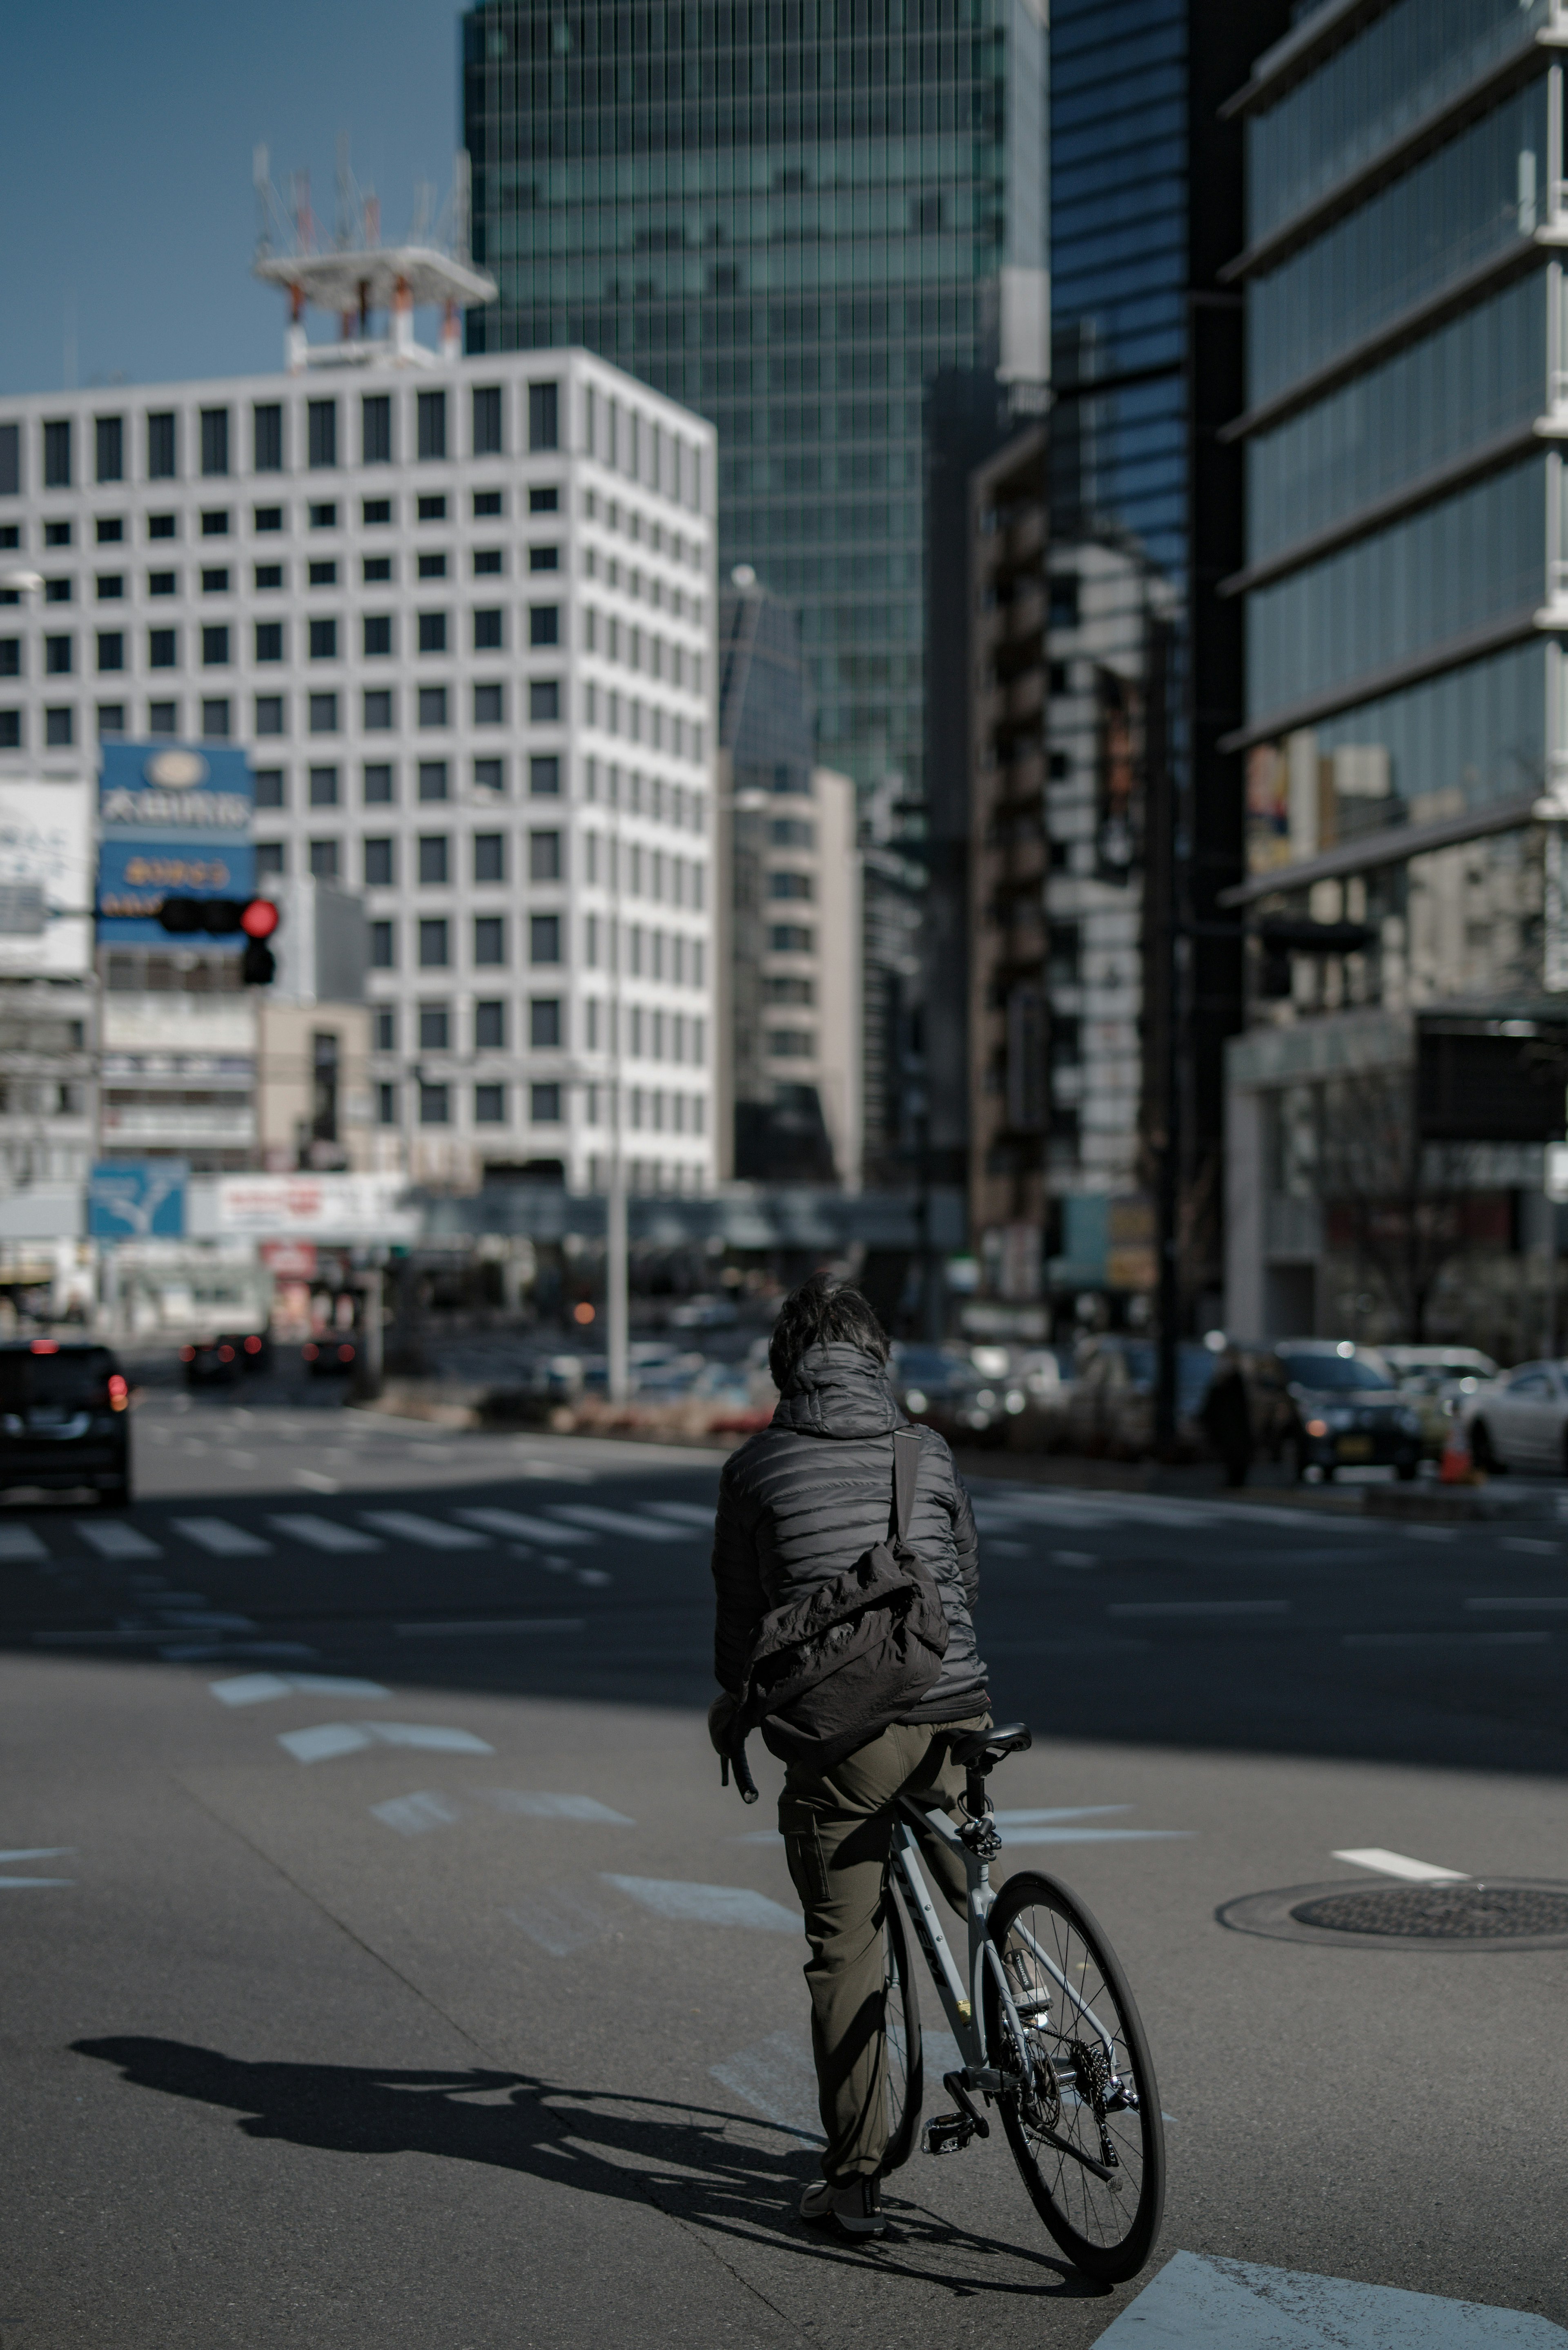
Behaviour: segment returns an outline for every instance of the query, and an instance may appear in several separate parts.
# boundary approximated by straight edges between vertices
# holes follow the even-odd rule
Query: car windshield
[[[16,1351],[0,1355],[0,1407],[13,1411],[33,1407],[81,1409],[104,1399],[107,1380],[115,1367],[114,1357],[106,1347],[84,1347],[47,1354]]]
[[[1318,1392],[1361,1391],[1395,1388],[1396,1383],[1385,1366],[1374,1357],[1361,1352],[1351,1355],[1282,1351],[1281,1356],[1290,1380]]]

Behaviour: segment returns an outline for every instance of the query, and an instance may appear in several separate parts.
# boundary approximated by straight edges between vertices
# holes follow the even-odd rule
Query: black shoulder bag
[[[906,1716],[936,1683],[948,1644],[949,1627],[934,1578],[908,1541],[919,1471],[920,1440],[916,1429],[894,1431],[894,1493],[890,1534],[829,1583],[768,1613],[748,1659],[736,1722],[738,1737],[757,1726],[772,1753],[821,1775],[879,1731]]]

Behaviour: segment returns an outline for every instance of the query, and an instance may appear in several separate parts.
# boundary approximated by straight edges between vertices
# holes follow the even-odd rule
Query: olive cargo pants
[[[802,1902],[811,1956],[804,1970],[812,1999],[813,2047],[827,2147],[822,2159],[823,2173],[835,2188],[878,2172],[888,2137],[884,1934],[896,1798],[901,1794],[937,1797],[939,1808],[951,1810],[963,1792],[963,1774],[950,1760],[949,1737],[985,1726],[988,1714],[967,1721],[936,1726],[893,1725],[867,1742],[824,1777],[810,1777],[789,1768],[778,1815],[792,1877]],[[921,1856],[937,1888],[964,1915],[968,1884],[961,1859],[933,1832],[920,1835]]]

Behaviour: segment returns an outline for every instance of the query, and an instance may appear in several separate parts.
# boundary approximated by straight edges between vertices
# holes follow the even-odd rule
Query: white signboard
[[[1547,1144],[1544,1153],[1544,1189],[1547,1199],[1557,1204],[1568,1203],[1568,1144]]]
[[[8,976],[85,974],[90,968],[92,942],[92,784],[88,781],[36,781],[0,777],[0,973]]]
[[[235,1175],[216,1179],[216,1230],[219,1235],[243,1234],[266,1238],[286,1237],[359,1244],[403,1243],[418,1237],[421,1220],[418,1207],[402,1205],[407,1182],[397,1175],[321,1173]]]

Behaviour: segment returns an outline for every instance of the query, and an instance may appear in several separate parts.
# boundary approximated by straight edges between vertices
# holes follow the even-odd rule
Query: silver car
[[[1511,1469],[1568,1474],[1568,1363],[1554,1358],[1519,1365],[1462,1399],[1459,1412],[1459,1424],[1467,1430],[1472,1460],[1482,1470]]]

